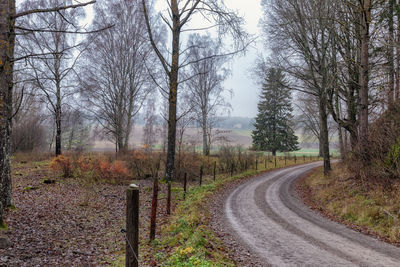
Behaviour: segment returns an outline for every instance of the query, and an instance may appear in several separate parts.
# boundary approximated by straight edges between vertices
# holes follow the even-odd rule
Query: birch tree
[[[10,170],[12,119],[14,114],[13,109],[14,66],[14,62],[34,56],[45,56],[46,53],[34,55],[30,54],[22,55],[18,57],[14,57],[15,39],[17,32],[51,31],[51,29],[21,29],[16,26],[16,22],[25,16],[36,13],[50,13],[68,9],[80,7],[95,3],[95,1],[93,1],[71,5],[62,4],[57,6],[52,6],[45,8],[35,8],[16,12],[16,7],[15,0],[2,0],[0,3],[0,35],[0,204],[0,226],[3,222],[2,213],[2,208],[12,205],[12,197],[11,174]]]
[[[76,43],[76,35],[66,34],[64,33],[79,30],[78,20],[83,17],[82,10],[71,9],[73,10],[65,10],[48,14],[40,13],[33,14],[22,19],[18,27],[20,29],[40,29],[47,28],[47,31],[38,31],[28,32],[20,37],[18,42],[19,46],[18,52],[24,54],[41,54],[44,56],[32,57],[26,58],[23,72],[27,78],[31,87],[35,89],[43,102],[51,113],[53,117],[56,131],[55,140],[55,154],[58,155],[62,154],[63,110],[76,91],[76,84],[77,74],[75,68],[81,53],[76,49],[82,46],[82,43]],[[53,6],[60,6],[60,4],[71,4],[73,0],[67,1],[56,0],[46,1],[39,0],[35,1],[24,2],[23,9],[43,8],[50,4]]]
[[[113,27],[98,34],[91,44],[84,56],[85,60],[85,65],[81,71],[86,74],[81,77],[82,94],[86,108],[101,126],[110,139],[115,143],[116,151],[127,151],[134,117],[140,110],[144,101],[151,90],[151,79],[145,66],[150,69],[153,61],[151,48],[146,39],[146,27],[141,15],[141,6],[138,1],[122,1],[102,1],[95,7],[95,21],[93,27],[97,28],[114,23]]]
[[[184,75],[194,78],[189,79],[186,85],[190,100],[196,114],[196,119],[202,131],[203,151],[203,155],[210,155],[211,135],[213,128],[215,124],[213,120],[218,120],[218,111],[225,111],[230,109],[230,105],[226,100],[226,96],[230,96],[231,92],[223,87],[223,83],[229,74],[229,70],[224,66],[230,57],[225,56],[213,57],[213,55],[221,54],[220,49],[221,44],[215,41],[208,35],[202,35],[195,34],[190,36],[189,41],[189,59],[194,62],[188,67],[188,72]]]
[[[166,25],[171,38],[171,45],[164,49],[157,44],[154,38],[154,21],[151,20],[148,11],[148,1],[142,0],[145,21],[147,26],[148,36],[150,42],[168,79],[168,87],[167,91],[168,99],[168,142],[166,166],[166,177],[167,181],[171,182],[174,176],[174,170],[176,139],[177,105],[179,86],[183,81],[179,76],[180,70],[193,63],[188,57],[188,47],[184,45],[182,35],[194,31],[200,31],[210,29],[214,29],[220,38],[227,37],[231,37],[232,50],[226,50],[226,54],[244,50],[247,44],[248,37],[242,28],[243,20],[239,17],[237,13],[227,8],[222,0],[166,0],[167,7],[164,12],[160,12],[156,20],[161,21]],[[196,17],[202,20],[204,23],[202,27],[198,28],[190,24],[190,21]]]

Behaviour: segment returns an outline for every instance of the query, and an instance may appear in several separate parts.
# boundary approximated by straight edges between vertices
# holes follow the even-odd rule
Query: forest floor
[[[103,183],[92,185],[83,185],[73,178],[64,179],[59,177],[48,166],[50,161],[30,162],[22,161],[13,164],[12,178],[13,182],[13,200],[15,208],[7,209],[5,213],[5,220],[9,230],[1,230],[0,234],[7,236],[13,245],[7,249],[0,249],[0,266],[66,266],[111,265],[125,249],[125,240],[120,228],[125,228],[125,202],[127,185],[116,185]],[[141,218],[149,218],[151,202],[152,184],[150,180],[133,181],[140,186],[140,210]],[[148,232],[148,220],[140,219],[140,226],[141,240],[147,238]],[[161,225],[166,219],[164,200],[161,199],[158,220]],[[165,197],[166,185],[160,184],[160,198]],[[44,184],[44,179],[56,180],[55,184]]]

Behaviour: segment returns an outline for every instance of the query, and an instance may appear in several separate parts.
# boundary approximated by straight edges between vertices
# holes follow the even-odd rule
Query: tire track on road
[[[400,266],[400,248],[395,247],[368,236],[359,233],[327,219],[316,213],[304,205],[294,193],[293,184],[296,180],[314,168],[321,165],[319,162],[310,164],[292,167],[268,173],[251,180],[235,189],[226,199],[224,222],[236,239],[244,244],[260,258],[265,261],[265,265],[284,266]]]

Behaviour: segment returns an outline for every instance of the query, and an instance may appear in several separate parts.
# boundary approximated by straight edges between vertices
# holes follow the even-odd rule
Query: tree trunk
[[[371,14],[371,0],[361,0],[362,5],[361,24],[361,54],[360,77],[360,90],[359,94],[360,98],[359,129],[359,140],[360,150],[362,157],[362,161],[366,164],[368,161],[368,143],[369,109],[368,111],[369,103],[368,99],[369,93],[369,89],[368,85],[369,81],[369,43],[370,41],[369,30]]]
[[[396,79],[395,88],[395,100],[398,102],[400,102],[400,15],[398,15],[397,18],[397,33],[396,52],[396,68],[395,75]]]
[[[344,147],[343,138],[342,127],[340,123],[337,124],[338,128],[338,131],[339,147],[341,158],[342,161],[346,160],[345,159],[345,151]],[[340,102],[338,90],[335,90],[336,106],[336,113],[339,118],[341,118],[341,104]]]
[[[126,127],[124,139],[123,149],[124,151],[128,151],[129,147],[129,138],[133,127],[132,122],[132,118],[128,113],[128,121]],[[132,113],[132,107],[129,107],[129,112]]]
[[[342,128],[338,123],[338,134],[339,144],[339,148],[342,162],[343,161],[344,161],[346,156],[344,145],[343,136],[343,132]]]
[[[156,177],[154,178],[153,187],[153,192],[152,205],[151,212],[150,231],[150,237],[149,235],[150,241],[151,241],[155,239],[156,227],[157,207],[158,205],[158,178]]]
[[[389,78],[388,91],[388,104],[389,108],[393,107],[394,101],[395,82],[394,77],[394,23],[394,8],[395,0],[389,0],[388,3],[389,7],[388,8],[388,20],[389,44],[387,48],[388,50],[387,58],[388,62],[388,74]]]
[[[343,147],[344,145],[344,150],[345,154],[347,154],[349,150],[348,143],[348,137],[347,132],[348,132],[345,128],[344,131],[344,142]]]
[[[202,126],[203,144],[203,155],[208,156],[209,154],[208,144],[207,131],[207,122],[206,113],[204,112],[202,112]]]
[[[169,99],[168,132],[168,145],[167,149],[166,172],[166,177],[167,181],[172,181],[174,176],[175,147],[176,145],[176,123],[177,101],[178,79],[179,64],[180,34],[180,27],[179,14],[178,4],[176,0],[170,1],[173,14],[172,47],[172,55],[171,70],[169,76]]]
[[[324,174],[327,175],[331,169],[330,161],[329,142],[329,136],[327,119],[328,119],[326,100],[324,97],[321,97],[319,103],[320,126],[321,139],[320,141],[322,145],[321,147],[322,149],[322,153],[324,164]]]
[[[2,207],[9,207],[12,203],[12,189],[10,163],[11,165],[11,141],[12,119],[13,108],[12,105],[13,83],[13,64],[11,60],[14,56],[15,37],[14,30],[14,26],[15,20],[11,18],[15,13],[15,1],[0,1],[0,11],[2,15],[0,17],[0,202],[2,203]],[[2,212],[0,212],[0,217],[2,217]],[[0,218],[1,221],[4,218]]]
[[[321,142],[322,138],[321,135],[322,134],[320,130],[320,135],[318,139],[319,145],[319,157],[323,157],[323,153],[322,140]]]
[[[62,143],[61,145],[62,127],[61,118],[62,114],[61,111],[61,107],[60,103],[57,103],[55,116],[56,124],[56,152],[55,150],[56,156],[61,155],[62,152],[61,147]]]

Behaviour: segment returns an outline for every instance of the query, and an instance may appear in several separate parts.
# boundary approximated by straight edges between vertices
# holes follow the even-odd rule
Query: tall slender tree
[[[92,27],[97,28],[114,23],[113,27],[101,32],[92,40],[87,53],[84,54],[85,63],[83,67],[81,80],[82,90],[81,95],[88,111],[102,127],[109,139],[113,141],[117,152],[128,150],[129,139],[133,125],[134,116],[139,112],[147,96],[152,90],[151,79],[145,66],[151,66],[154,58],[151,47],[145,38],[146,33],[145,24],[142,18],[142,8],[139,1],[119,1],[102,1],[97,4],[95,10],[95,20]]]
[[[270,68],[267,74],[264,82],[262,86],[262,90],[259,103],[258,104],[258,114],[255,120],[254,129],[252,133],[253,143],[253,147],[258,150],[271,151],[275,157],[277,151],[281,151],[285,152],[298,150],[298,138],[294,133],[291,120],[293,119],[292,113],[293,109],[291,105],[291,93],[284,76],[281,70],[272,68]]]
[[[170,33],[171,37],[171,45],[165,50],[157,44],[154,37],[154,22],[149,15],[149,1],[142,0],[145,21],[147,26],[149,40],[156,54],[167,77],[168,89],[165,90],[168,97],[168,141],[166,165],[166,178],[170,183],[174,176],[176,145],[177,110],[179,85],[187,79],[180,79],[179,71],[194,62],[189,59],[188,48],[183,41],[182,35],[195,31],[204,31],[210,29],[215,29],[218,37],[230,36],[233,43],[233,50],[222,52],[230,53],[234,53],[245,50],[248,44],[248,36],[243,29],[243,19],[235,12],[226,7],[223,0],[168,0],[166,9],[158,14],[158,21],[163,21]],[[190,26],[190,21],[196,17],[205,18],[203,27],[197,27]],[[167,209],[171,206],[168,198]],[[212,58],[219,55],[211,55]]]
[[[52,114],[56,131],[55,140],[55,154],[58,155],[62,154],[63,113],[66,104],[76,90],[75,82],[77,73],[75,67],[81,53],[76,49],[83,45],[76,42],[76,35],[66,34],[64,32],[80,30],[78,21],[83,15],[82,10],[69,10],[65,10],[48,14],[38,13],[21,19],[19,27],[26,29],[41,29],[47,27],[49,31],[40,31],[22,35],[19,39],[17,52],[24,54],[46,54],[48,55],[37,57],[28,57],[22,67],[24,75],[28,78],[30,86],[35,89],[43,102]],[[43,8],[50,3],[53,7],[62,4],[72,4],[72,0],[67,1],[55,0],[47,1],[37,0],[24,2],[24,9]]]
[[[203,155],[210,155],[210,150],[211,134],[214,124],[214,120],[218,119],[217,114],[220,110],[229,111],[230,105],[226,100],[225,95],[230,92],[223,85],[230,71],[223,66],[230,58],[226,56],[212,57],[212,55],[221,54],[220,49],[220,43],[215,41],[208,35],[192,34],[189,39],[190,60],[195,62],[188,67],[188,73],[185,75],[194,77],[187,82],[187,89],[191,103],[196,114],[196,119],[202,131],[203,147]]]
[[[15,0],[5,0],[0,2],[0,36],[0,203],[0,225],[3,221],[2,214],[2,208],[11,205],[12,201],[11,170],[10,171],[11,155],[11,138],[13,113],[13,98],[14,76],[14,62],[34,56],[44,56],[50,53],[28,54],[17,57],[14,56],[15,40],[17,31],[25,33],[41,31],[52,31],[46,27],[43,29],[26,29],[15,24],[18,19],[31,14],[38,13],[50,13],[68,9],[80,7],[95,3],[95,1],[69,5],[62,5],[45,8],[35,8],[16,12],[16,7]]]

